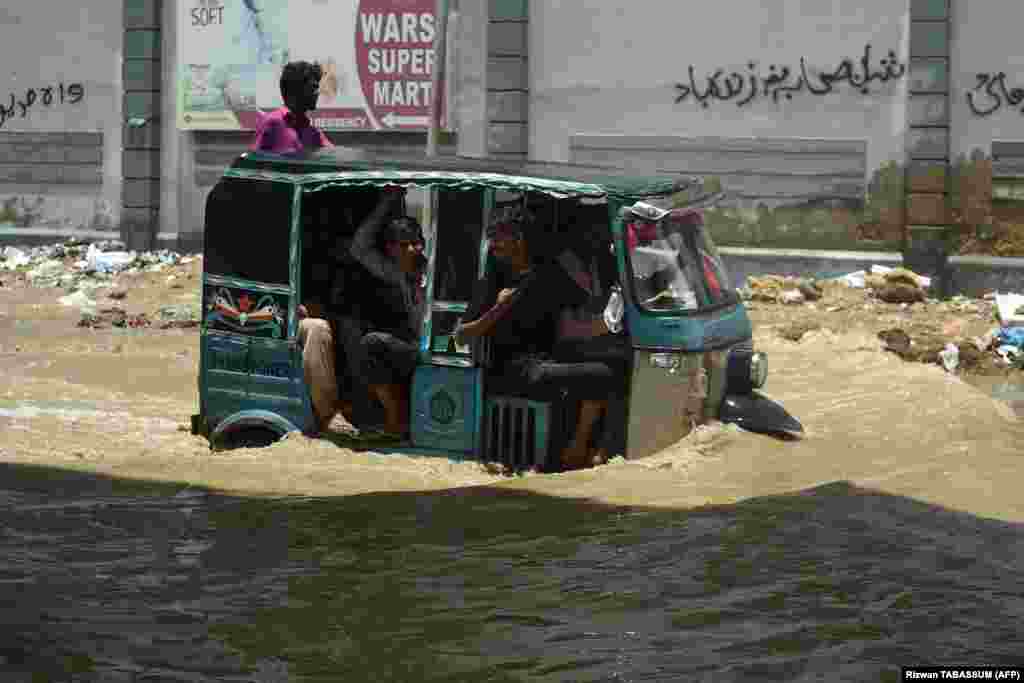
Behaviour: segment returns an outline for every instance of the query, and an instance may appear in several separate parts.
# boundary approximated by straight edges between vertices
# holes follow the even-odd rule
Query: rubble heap
[[[892,318],[894,313],[907,321],[877,332],[882,347],[908,361],[942,365],[948,372],[1024,369],[1024,310],[1024,298],[1018,295],[990,293],[980,300],[957,296],[941,301],[928,295],[932,280],[904,268],[876,267],[827,279],[817,279],[778,275],[751,276],[739,293],[753,311],[763,303],[817,309],[820,304],[825,313],[877,312],[878,316]],[[798,315],[776,329],[776,334],[789,341],[800,342],[807,333],[823,327],[818,317],[809,311],[807,316]],[[993,321],[997,324],[980,337],[967,335],[968,319]],[[957,316],[943,324],[940,319],[949,315]],[[932,314],[923,323],[921,312]],[[862,299],[854,293],[859,290],[863,292]]]
[[[79,308],[82,315],[78,325],[86,328],[127,327],[131,328],[148,327],[155,324],[146,313],[129,314],[119,306],[100,308],[94,298],[97,289],[109,289],[108,298],[119,303],[127,296],[127,290],[119,285],[117,276],[160,272],[173,267],[190,263],[203,257],[197,254],[187,255],[164,249],[144,252],[126,251],[124,243],[119,240],[90,241],[73,239],[59,244],[33,247],[5,247],[0,250],[0,272],[13,273],[15,280],[36,288],[59,288],[67,293],[56,300],[64,306]],[[166,307],[158,313],[161,328],[189,328],[199,326],[200,312],[197,304]],[[180,283],[171,287],[183,288]],[[168,283],[176,277],[171,274]]]

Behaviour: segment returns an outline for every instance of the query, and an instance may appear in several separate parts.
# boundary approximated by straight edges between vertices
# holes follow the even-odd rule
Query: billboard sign
[[[198,130],[255,130],[265,113],[283,105],[279,87],[281,67],[289,61],[302,60],[319,62],[324,70],[318,109],[310,116],[322,130],[421,130],[427,127],[433,87],[435,22],[435,0],[180,0],[178,22],[178,128]]]

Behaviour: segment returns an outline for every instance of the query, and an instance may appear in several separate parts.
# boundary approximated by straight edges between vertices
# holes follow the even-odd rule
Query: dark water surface
[[[1024,664],[1024,528],[835,483],[802,493],[690,511],[623,509],[486,487],[427,493],[385,493],[326,499],[245,499],[220,496],[182,486],[145,484],[43,468],[2,465],[0,564],[0,681],[663,681],[810,680],[895,681],[900,664]]]

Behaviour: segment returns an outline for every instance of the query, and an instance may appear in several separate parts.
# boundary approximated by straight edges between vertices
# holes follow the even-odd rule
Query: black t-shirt
[[[489,269],[484,281],[477,289],[477,294],[467,311],[466,321],[476,320],[494,305],[500,290],[513,287],[517,290],[510,307],[491,331],[492,357],[496,366],[518,356],[550,353],[556,340],[559,313],[567,306],[577,306],[586,301],[585,294],[555,262],[541,262],[524,274],[512,272],[509,268],[497,263]]]

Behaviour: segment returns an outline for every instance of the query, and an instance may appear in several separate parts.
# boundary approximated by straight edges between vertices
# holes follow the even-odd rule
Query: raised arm
[[[351,255],[377,278],[396,283],[400,282],[404,276],[394,263],[385,257],[375,246],[377,235],[383,223],[384,218],[390,210],[394,202],[401,193],[397,191],[386,190],[374,210],[360,225],[355,234],[350,250]]]

